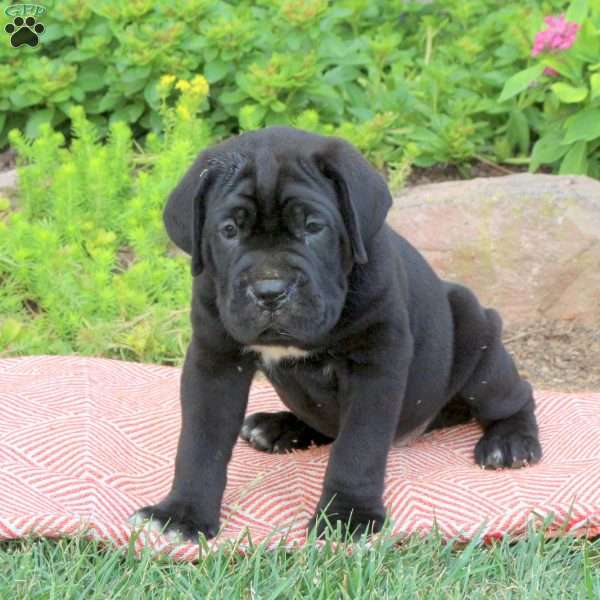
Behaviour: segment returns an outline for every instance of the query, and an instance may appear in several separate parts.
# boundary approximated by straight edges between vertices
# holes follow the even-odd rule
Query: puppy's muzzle
[[[249,292],[259,307],[268,310],[273,311],[281,307],[289,298],[289,294],[291,287],[291,283],[282,279],[259,279],[249,286]]]

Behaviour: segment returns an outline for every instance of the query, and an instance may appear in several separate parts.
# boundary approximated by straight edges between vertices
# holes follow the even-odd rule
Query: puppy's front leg
[[[186,355],[181,378],[181,428],[176,457],[174,479],[170,493],[158,504],[144,507],[132,515],[130,522],[136,525],[149,517],[171,535],[181,534],[185,539],[197,541],[199,531],[209,538],[218,532],[221,502],[226,482],[226,471],[236,439],[241,428],[254,369],[249,359],[242,357],[237,361],[202,350],[198,341],[193,338]]]
[[[395,435],[405,391],[409,360],[405,359],[391,372],[389,367],[366,365],[354,366],[348,381],[347,402],[339,433],[333,444],[325,477],[323,492],[315,514],[309,526],[314,527],[318,516],[317,533],[321,534],[327,526],[327,520],[335,528],[337,521],[341,522],[355,535],[360,535],[364,530],[375,531],[380,529],[385,517],[385,511],[382,499],[387,458]]]

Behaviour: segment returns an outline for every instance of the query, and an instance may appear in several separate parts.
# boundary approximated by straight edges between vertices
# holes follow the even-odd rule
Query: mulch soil
[[[523,327],[506,330],[504,337],[504,343],[514,358],[522,376],[529,380],[535,388],[541,389],[573,392],[582,391],[600,391],[600,329],[565,321],[553,321],[541,319]]]
[[[9,149],[3,152],[0,152],[0,172],[8,170],[14,169],[16,165],[16,154],[14,150]]]

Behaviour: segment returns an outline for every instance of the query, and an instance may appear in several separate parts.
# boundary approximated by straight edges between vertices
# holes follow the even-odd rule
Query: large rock
[[[506,177],[486,178],[421,186],[406,189],[396,197],[387,222],[421,250],[442,278],[466,284],[476,292],[483,304],[500,310],[507,325],[516,326],[532,322],[540,317],[561,320],[575,320],[586,325],[600,325],[600,182],[585,177],[520,174]]]
[[[0,172],[0,190],[5,189],[13,189],[17,187],[18,179],[18,174],[16,169]]]
[[[11,170],[0,172],[0,196],[7,196],[9,199],[13,210],[17,209],[16,190],[18,183],[18,174],[16,168]]]

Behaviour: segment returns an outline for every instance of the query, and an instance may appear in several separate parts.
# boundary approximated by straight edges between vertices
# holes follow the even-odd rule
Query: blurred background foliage
[[[566,12],[570,3],[559,0],[532,0],[522,3],[499,0],[451,0],[426,2],[405,0],[244,0],[227,2],[220,0],[62,0],[44,3],[48,10],[41,20],[46,27],[38,47],[11,48],[7,35],[0,47],[0,145],[6,145],[8,132],[15,127],[34,138],[43,122],[69,134],[71,106],[82,106],[101,137],[107,135],[109,124],[122,119],[132,128],[134,138],[143,145],[148,132],[162,133],[158,84],[164,74],[185,80],[202,73],[210,85],[208,119],[217,137],[274,124],[285,124],[342,135],[358,146],[377,166],[405,164],[427,167],[436,164],[455,164],[467,173],[469,164],[480,159],[528,165],[534,143],[549,130],[558,110],[546,99],[553,94],[540,79],[536,95],[524,90],[500,103],[499,97],[507,80],[538,60],[531,57],[533,40],[546,15]],[[589,39],[599,41],[600,9],[585,2]],[[595,173],[594,161],[570,169]],[[585,80],[586,73],[564,74],[563,78]],[[558,169],[561,163],[543,156],[543,163]],[[587,148],[586,154],[597,153],[597,148]],[[582,81],[567,81],[578,87]]]

